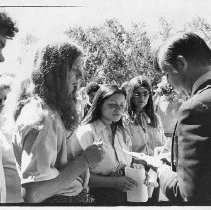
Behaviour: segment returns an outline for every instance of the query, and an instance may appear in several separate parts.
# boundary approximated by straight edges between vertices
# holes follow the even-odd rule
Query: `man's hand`
[[[131,155],[137,159],[140,159],[138,160],[142,163],[146,162],[145,166],[146,165],[149,166],[151,168],[156,171],[157,171],[157,169],[163,165],[164,165],[162,160],[158,157],[160,156],[155,157],[146,155],[142,153],[132,152],[127,152]]]

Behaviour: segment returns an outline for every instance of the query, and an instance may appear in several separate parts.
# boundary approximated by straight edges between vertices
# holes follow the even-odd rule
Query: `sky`
[[[186,23],[199,16],[204,18],[209,22],[211,22],[211,0],[82,0],[25,0],[0,0],[0,9],[6,11],[12,18],[16,20],[20,31],[19,32],[13,41],[9,41],[5,52],[6,62],[1,64],[0,71],[3,69],[9,69],[9,71],[15,71],[14,62],[20,50],[19,45],[21,37],[22,39],[28,32],[36,36],[40,39],[45,39],[49,37],[53,38],[61,35],[68,27],[78,25],[85,27],[97,25],[104,23],[105,19],[112,18],[117,18],[124,26],[129,27],[133,23],[145,23],[149,32],[157,31],[159,17],[165,17],[168,21],[173,22],[175,27],[179,29],[181,27]],[[57,6],[67,6],[65,7],[55,7]]]

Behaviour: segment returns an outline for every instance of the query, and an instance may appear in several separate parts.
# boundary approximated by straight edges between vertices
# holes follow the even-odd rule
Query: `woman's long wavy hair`
[[[151,126],[156,127],[158,126],[158,120],[155,114],[154,110],[154,106],[152,96],[152,89],[149,79],[144,76],[137,76],[135,77],[129,81],[127,91],[127,108],[128,114],[130,118],[134,123],[139,124],[138,115],[137,110],[135,105],[133,96],[135,91],[140,87],[143,87],[149,91],[149,97],[147,105],[143,108],[143,112],[145,112],[150,119],[151,122],[150,123]]]
[[[66,129],[71,130],[77,126],[78,122],[78,118],[76,110],[75,101],[76,103],[75,89],[73,92],[69,92],[67,77],[68,65],[70,70],[74,62],[78,57],[82,55],[82,50],[78,46],[74,44],[69,41],[64,41],[60,42],[54,42],[46,45],[38,49],[35,55],[33,65],[33,70],[30,74],[29,78],[21,81],[19,87],[14,88],[11,94],[10,102],[8,98],[7,107],[13,99],[13,109],[11,113],[16,121],[20,113],[23,106],[31,100],[37,100],[42,103],[43,110],[48,106],[57,111],[59,114],[63,122]],[[6,113],[8,109],[5,107],[5,115],[9,114]]]
[[[102,107],[105,101],[115,94],[123,94],[125,97],[126,99],[126,93],[125,91],[120,89],[115,85],[102,85],[97,92],[95,96],[94,100],[90,109],[86,116],[82,122],[82,124],[86,124],[91,123],[99,119],[101,119],[102,115]],[[123,128],[122,117],[118,122],[114,122],[112,123],[116,129],[118,125],[121,128]]]

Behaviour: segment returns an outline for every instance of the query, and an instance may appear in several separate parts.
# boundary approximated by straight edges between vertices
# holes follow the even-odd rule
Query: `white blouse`
[[[159,146],[163,146],[164,145],[166,141],[166,136],[165,138],[164,131],[162,125],[162,123],[159,116],[157,114],[158,120],[158,127],[156,128],[152,127],[149,123],[150,123],[150,119],[145,115],[144,117],[145,123],[145,130],[143,129],[141,125],[138,125],[128,119],[125,122],[125,127],[129,134],[131,138],[132,142],[132,150],[135,152],[139,152],[143,153],[147,155],[153,156],[154,154],[154,148]]]
[[[18,164],[21,175],[21,183],[37,182],[56,178],[59,174],[59,168],[67,164],[74,156],[71,152],[70,143],[72,136],[74,139],[75,135],[72,135],[69,139],[68,137],[69,135],[64,126],[58,113],[48,108],[45,113],[43,118],[39,117],[43,111],[40,104],[35,102],[31,102],[31,104],[27,104],[22,110],[16,124],[16,131],[13,140],[15,156]],[[70,188],[60,193],[69,196],[74,196],[80,193],[85,186],[88,182],[87,180],[89,177],[87,172],[83,179],[78,177],[72,182]],[[44,119],[41,121],[37,120],[39,119]]]
[[[112,141],[112,132],[110,126],[107,126],[100,121],[101,120],[97,120],[93,122],[85,125],[79,126],[78,130],[76,132],[77,138],[81,147],[84,150],[95,142],[103,141],[103,148],[105,152],[105,155],[103,160],[94,168],[90,169],[93,173],[105,175],[108,175],[116,171],[120,165],[125,165],[130,166],[130,165],[132,161],[132,157],[128,154],[127,155],[127,151],[131,151],[131,146],[132,146],[130,138],[126,131],[126,130],[118,128],[117,129],[114,139],[114,141]]]

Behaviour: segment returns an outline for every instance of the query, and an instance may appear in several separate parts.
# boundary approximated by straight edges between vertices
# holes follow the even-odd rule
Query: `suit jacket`
[[[211,205],[211,73],[208,73],[194,85],[192,92],[192,96],[188,101],[184,102],[179,111],[179,114],[177,126],[177,133],[178,137],[173,137],[172,150],[172,162],[173,170],[166,167],[159,173],[159,177],[161,189],[168,198],[178,204],[181,202],[186,202],[192,205]]]

